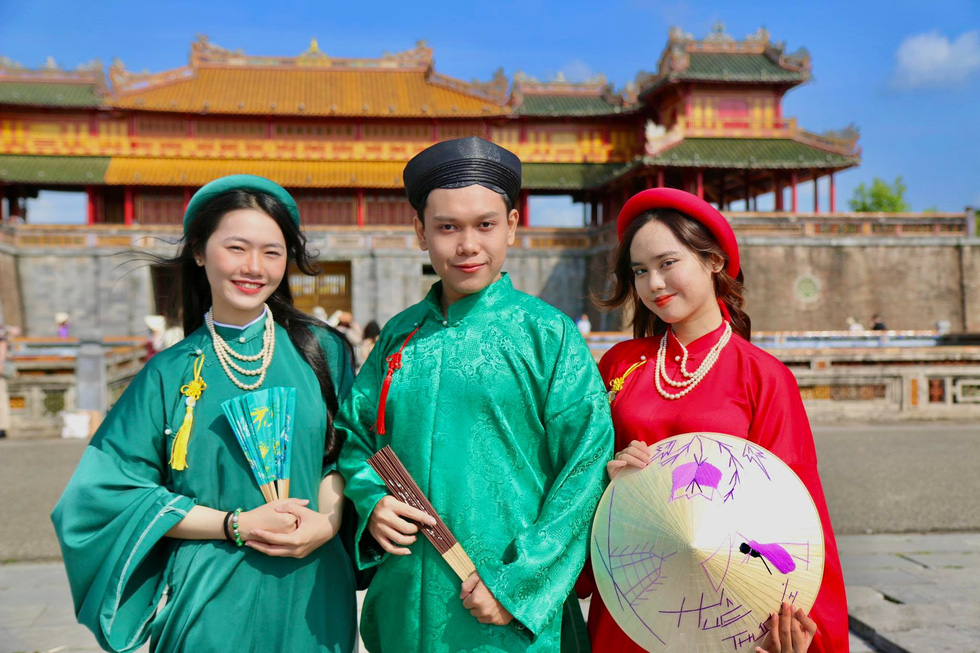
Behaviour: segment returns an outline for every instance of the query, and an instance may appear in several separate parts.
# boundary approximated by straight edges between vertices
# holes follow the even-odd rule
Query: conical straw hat
[[[820,519],[810,495],[795,473],[771,452],[741,438],[713,433],[690,433],[669,438],[652,445],[653,461],[646,469],[626,468],[618,474],[602,496],[593,524],[591,559],[599,592],[613,619],[634,641],[648,651],[713,653],[754,649],[768,631],[769,613],[777,611],[784,600],[809,613],[819,589],[824,569],[824,541]]]

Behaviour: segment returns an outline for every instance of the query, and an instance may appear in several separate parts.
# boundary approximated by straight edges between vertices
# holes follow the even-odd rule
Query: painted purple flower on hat
[[[680,498],[691,498],[701,495],[710,501],[722,478],[722,471],[706,461],[695,456],[694,462],[686,463],[675,468],[672,472],[672,489],[670,501]]]

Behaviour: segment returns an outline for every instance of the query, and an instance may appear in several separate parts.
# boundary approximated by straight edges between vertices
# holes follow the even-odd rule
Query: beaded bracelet
[[[244,543],[239,532],[239,519],[242,509],[237,507],[232,516],[232,529],[236,546],[240,547],[244,545]]]
[[[235,511],[228,511],[225,516],[223,523],[223,531],[226,537],[226,540],[230,542],[235,542],[229,529],[229,523]]]

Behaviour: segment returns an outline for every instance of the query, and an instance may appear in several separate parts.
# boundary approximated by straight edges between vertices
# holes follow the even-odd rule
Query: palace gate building
[[[293,193],[323,270],[317,278],[289,275],[299,307],[352,310],[357,321],[385,320],[422,297],[434,278],[410,228],[413,212],[402,191],[401,174],[407,160],[434,142],[476,134],[513,150],[524,161],[524,188],[520,201],[521,229],[507,265],[516,285],[575,316],[589,310],[600,329],[620,326],[592,310],[587,293],[603,289],[612,222],[625,199],[643,187],[666,186],[687,189],[726,210],[734,203],[748,211],[730,216],[746,247],[745,265],[752,292],[781,265],[793,265],[782,285],[751,295],[750,308],[762,328],[829,328],[853,308],[819,308],[845,263],[833,250],[796,250],[817,237],[931,237],[930,247],[967,235],[963,215],[893,216],[876,220],[837,214],[834,174],[860,164],[857,132],[852,128],[820,135],[805,131],[781,110],[784,94],[811,79],[811,58],[805,50],[789,53],[763,30],[737,41],[720,27],[702,41],[674,29],[655,69],[618,91],[602,77],[580,83],[497,73],[487,82],[465,82],[437,72],[432,50],[422,41],[412,50],[371,59],[339,58],[320,50],[315,40],[299,57],[256,56],[224,49],[201,37],[191,45],[189,65],[157,73],[134,73],[115,61],[106,74],[100,63],[70,71],[51,66],[32,70],[0,57],[0,190],[4,222],[0,230],[0,304],[6,322],[23,325],[30,336],[52,335],[55,312],[69,312],[76,332],[108,337],[142,332],[144,314],[169,313],[175,280],[155,266],[135,264],[127,253],[140,247],[164,254],[174,252],[184,208],[195,190],[217,176],[248,172],[274,179]],[[84,225],[34,225],[26,201],[49,189],[86,193]],[[564,194],[581,206],[582,226],[571,229],[537,227],[531,197]],[[962,297],[950,320],[967,325],[974,290],[952,287],[976,265],[971,258],[950,273],[950,291]],[[812,206],[800,206],[797,190],[802,183],[814,187]],[[757,212],[757,197],[774,193],[774,212]],[[784,250],[762,250],[782,236]]]

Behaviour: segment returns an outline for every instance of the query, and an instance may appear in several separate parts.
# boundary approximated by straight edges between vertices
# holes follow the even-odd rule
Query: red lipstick
[[[265,284],[255,282],[233,281],[233,284],[239,292],[248,295],[254,295],[260,293],[264,287]],[[250,288],[240,285],[244,283],[254,283],[259,284],[254,288]]]

